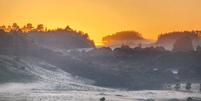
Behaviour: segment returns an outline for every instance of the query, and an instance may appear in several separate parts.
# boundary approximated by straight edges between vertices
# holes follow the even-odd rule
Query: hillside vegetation
[[[165,47],[167,49],[171,50],[173,48],[173,44],[175,43],[177,39],[182,39],[180,38],[188,37],[192,40],[193,46],[194,48],[198,46],[199,45],[201,45],[200,39],[201,33],[201,31],[174,31],[176,32],[172,32],[161,34],[159,35],[157,40],[156,45]]]
[[[82,32],[78,33],[77,33],[73,31],[59,30],[58,30],[54,32],[49,31],[51,32],[31,32],[27,34],[28,39],[34,41],[35,44],[41,46],[53,48],[66,49],[83,48],[94,48],[95,46],[93,41],[89,40],[89,36],[86,34],[80,33]]]
[[[21,28],[19,27],[17,23],[13,23],[12,28],[11,26],[5,27],[7,26],[0,26],[1,33],[3,31],[13,35],[17,35],[16,34],[16,33],[21,34],[25,34],[29,40],[37,45],[48,48],[53,48],[66,49],[83,48],[94,48],[95,46],[93,40],[90,39],[87,33],[85,33],[81,31],[77,31],[73,29],[68,26],[66,26],[66,28],[48,29],[46,27],[45,29],[43,24],[39,24],[36,28],[33,27],[31,23],[29,23]],[[12,37],[11,39],[8,40],[12,40]],[[14,32],[15,34],[13,34]]]

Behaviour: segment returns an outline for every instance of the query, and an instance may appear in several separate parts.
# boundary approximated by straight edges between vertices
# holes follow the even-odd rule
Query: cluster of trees
[[[188,37],[183,37],[185,38],[177,39],[176,41],[173,45],[173,50],[171,51],[175,52],[182,51],[187,51],[185,52],[189,51],[193,51],[194,50],[192,40]]]
[[[13,32],[7,33],[2,30],[0,30],[0,54],[3,55],[17,55],[24,54],[24,55],[31,52],[31,50],[33,50],[34,45],[27,39],[25,34],[21,34],[20,32]]]
[[[22,28],[19,27],[17,23],[13,23],[13,25],[11,26],[6,26],[8,27],[4,26],[6,25],[0,26],[0,29],[4,30],[5,32],[16,31],[22,31],[24,33],[28,33],[32,31],[48,31],[46,30],[48,29],[44,30],[44,25],[42,24],[40,24],[36,27],[38,28],[34,28],[32,24],[30,23],[29,22],[26,26],[25,24]]]
[[[176,82],[176,84],[174,88],[176,90],[180,90],[181,88],[180,80],[176,80],[175,84]],[[186,84],[185,88],[186,90],[190,90],[192,87],[191,88],[192,83],[188,81]],[[201,84],[200,82],[200,88],[199,86],[198,90],[201,91]]]
[[[190,36],[196,37],[200,37],[201,35],[201,31],[195,30],[197,31],[191,30],[193,31],[178,31],[170,32],[162,34],[161,33],[158,37],[158,41],[159,40],[164,38],[165,40],[166,38],[169,39],[178,39],[182,37],[192,37]]]
[[[143,39],[142,33],[141,35],[139,32],[133,31],[120,31],[122,32],[117,32],[114,34],[106,36],[102,38],[102,42],[106,42],[107,43],[108,42],[122,40],[136,40]]]
[[[40,32],[47,32],[45,33],[50,32],[55,32],[61,30],[63,30],[71,32],[71,31],[76,33],[80,33],[82,35],[86,35],[87,33],[82,32],[84,31],[78,31],[71,28],[67,25],[65,28],[48,29],[47,28],[46,26],[45,28],[43,24],[38,24],[36,28],[34,28],[34,27],[31,23],[27,23],[27,25],[24,25],[21,29],[17,23],[13,23],[13,25],[11,26],[7,26],[7,27],[4,25],[0,26],[0,30],[4,30],[5,32],[16,31],[21,31],[22,33],[37,32],[35,31]]]
[[[201,49],[200,45],[196,46],[196,48],[194,49],[192,41],[189,37],[182,37],[184,38],[177,39],[175,43],[174,42],[172,52],[182,52],[197,51],[201,51]]]
[[[176,32],[172,32],[161,34],[158,36],[158,41],[157,39],[156,45],[160,45],[169,48],[167,49],[171,49],[173,48],[173,44],[177,41],[176,40],[187,37],[191,39],[193,44],[193,47],[195,47],[199,45],[201,45],[200,41],[201,31],[174,31]]]
[[[180,81],[178,80],[177,79],[176,84],[174,88],[175,90],[179,90],[181,87]],[[187,82],[186,85],[185,89],[186,87],[186,90],[190,90],[191,88],[191,82]]]
[[[42,32],[31,32],[27,34],[27,36],[29,39],[30,40],[34,40],[34,43],[37,45],[44,47],[54,48],[61,49],[66,49],[83,48],[94,48],[95,46],[93,41],[89,39],[89,38],[88,34],[85,34],[73,32],[69,32],[65,30],[58,30],[55,32],[50,32],[46,33]]]
[[[39,24],[35,29],[31,23],[29,23],[21,28],[16,24],[18,23],[13,23],[12,27],[10,26],[7,27],[7,28],[4,26],[0,26],[0,30],[4,30],[4,32],[11,33],[27,33],[26,35],[28,38],[30,40],[38,45],[48,47],[61,48],[65,49],[78,48],[86,48],[90,47],[91,48],[95,47],[93,40],[90,40],[90,39],[87,33],[81,32],[83,31],[78,31],[74,30],[68,26],[65,28],[59,28],[51,30],[47,30],[47,28],[44,29],[44,25],[43,24]]]
[[[197,31],[192,30],[194,31],[177,31],[161,34],[158,37],[158,39],[155,44],[152,45],[157,46],[162,46],[169,50],[172,50],[174,48],[173,45],[176,41],[176,40],[187,37],[191,39],[192,41],[193,48],[198,47],[196,46],[201,45],[200,39],[201,33],[201,31],[195,30]],[[123,31],[110,35],[106,36],[102,38],[102,42],[105,44],[116,45],[118,45],[122,43],[131,45],[136,46],[136,42],[139,40],[143,43],[147,44],[148,43],[152,43],[148,40],[144,39],[140,33],[135,31]]]
[[[76,65],[75,68],[71,68],[70,71],[74,72],[76,74],[77,70],[82,70],[76,75],[80,75],[89,78],[92,74],[94,78],[90,79],[95,79],[96,82],[97,80],[97,85],[106,86],[125,86],[124,84],[121,84],[121,80],[122,81],[127,79],[124,78],[131,76],[132,77],[136,77],[132,74],[136,74],[139,76],[148,74],[150,73],[144,73],[142,72],[136,73],[136,67],[141,68],[141,69],[146,68],[142,71],[150,70],[151,71],[156,68],[159,70],[181,69],[178,75],[181,75],[181,71],[183,68],[187,68],[193,65],[196,65],[201,66],[201,52],[198,48],[196,51],[185,51],[173,52],[165,50],[164,47],[150,47],[144,48],[139,47],[131,48],[127,45],[123,45],[119,48],[115,48],[113,51],[110,47],[104,47],[87,52],[81,52],[74,50],[68,54],[72,54],[71,57],[76,56],[75,61],[79,60],[79,61],[84,63],[85,65],[82,64],[80,67]],[[201,80],[201,76],[196,74],[201,74],[201,73],[193,73],[191,77],[192,77],[191,80],[195,79],[196,80]],[[129,81],[124,81],[130,83],[126,86],[130,87],[131,87],[131,81],[127,80]],[[188,73],[184,72],[183,73],[184,76],[189,76]],[[168,75],[172,80],[174,77],[171,78],[172,74],[170,72]],[[85,69],[89,67],[91,71],[88,71]],[[138,80],[140,83],[144,82],[146,81],[140,80]],[[129,67],[129,72],[122,72],[127,70]],[[190,70],[186,70],[191,73],[194,71]],[[201,71],[196,69],[195,72]],[[132,84],[136,86],[136,82]],[[136,79],[133,78],[134,81],[137,81]],[[85,68],[81,67],[85,66],[87,67]],[[131,72],[133,68],[134,72]],[[99,78],[100,79],[96,79],[95,77]],[[152,76],[155,74],[150,74]],[[149,78],[151,80],[155,80],[150,78]],[[159,81],[163,81],[164,82],[163,80],[159,80]],[[107,82],[107,81],[111,81],[112,82]],[[163,79],[167,80],[167,78]],[[115,83],[115,82],[119,82],[119,83]],[[181,78],[183,77],[178,76]],[[156,83],[160,84],[159,82]],[[93,73],[90,72],[93,71]],[[96,72],[99,71],[99,73]],[[122,76],[122,80],[121,79]]]
[[[113,66],[122,66],[122,65],[138,67],[153,68],[163,68],[161,69],[175,68],[177,69],[183,67],[183,68],[188,67],[192,65],[201,65],[199,61],[201,61],[200,55],[201,57],[201,52],[199,46],[197,47],[195,51],[183,51],[173,52],[165,50],[165,48],[161,46],[155,47],[150,47],[142,48],[138,47],[132,48],[126,45],[122,45],[122,46],[113,50],[109,47],[104,47],[97,49],[95,49],[89,52],[85,52],[80,55],[80,54],[75,55],[83,58],[87,57],[86,60],[91,59],[95,61],[96,60],[104,64],[107,64]]]

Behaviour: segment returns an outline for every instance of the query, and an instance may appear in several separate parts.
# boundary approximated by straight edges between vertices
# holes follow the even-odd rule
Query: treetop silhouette
[[[138,33],[140,32],[132,31],[120,31],[122,32],[118,32],[114,34],[106,36],[102,38],[102,41],[117,40],[128,40],[139,39],[143,39],[142,34]]]

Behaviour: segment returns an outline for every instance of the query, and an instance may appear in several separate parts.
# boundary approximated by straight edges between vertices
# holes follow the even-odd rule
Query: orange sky
[[[49,28],[65,27],[67,25],[74,29],[83,31],[89,34],[90,38],[97,42],[101,42],[102,37],[119,31],[126,30],[134,30],[140,32],[145,38],[152,39],[157,39],[158,34],[172,31],[195,30],[201,30],[201,0],[0,0],[0,25],[12,25],[15,21],[21,27],[28,23],[32,23],[35,27],[39,24],[43,24]]]

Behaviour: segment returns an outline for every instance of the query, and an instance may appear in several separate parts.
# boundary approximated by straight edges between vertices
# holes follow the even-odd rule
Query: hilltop
[[[104,44],[106,45],[104,46],[116,47],[121,45],[124,44],[128,45],[132,47],[136,47],[139,43],[144,44],[154,43],[153,42],[153,41],[145,39],[146,38],[143,38],[142,34],[138,33],[140,32],[134,31],[119,31],[121,32],[117,32],[111,35],[108,35],[102,38],[103,45]]]
[[[58,30],[54,32],[51,32],[51,31],[44,33],[46,32],[33,32],[27,33],[27,37],[29,40],[33,40],[36,45],[48,48],[64,49],[68,49],[83,48],[94,48],[95,46],[93,41],[91,40],[89,40],[89,36],[86,34],[78,33],[71,31],[62,30]]]
[[[60,28],[49,30],[51,29],[44,28],[44,26],[43,24],[39,24],[36,28],[33,27],[31,23],[29,23],[21,28],[16,24],[18,23],[13,23],[12,27],[10,26],[6,27],[4,26],[0,26],[0,30],[1,30],[9,34],[15,33],[20,34],[26,34],[23,36],[26,36],[29,41],[35,44],[35,45],[47,48],[54,48],[63,49],[68,50],[66,49],[83,48],[94,48],[95,46],[94,41],[89,38],[88,34],[81,31],[77,31],[73,29],[68,26],[65,27],[67,28]]]
[[[175,43],[177,39],[182,39],[180,38],[189,37],[192,41],[194,49],[195,48],[199,45],[201,45],[200,39],[201,31],[173,31],[175,32],[171,32],[162,34],[159,35],[155,45],[158,46],[163,46],[167,49],[171,50],[173,48],[173,44]]]

